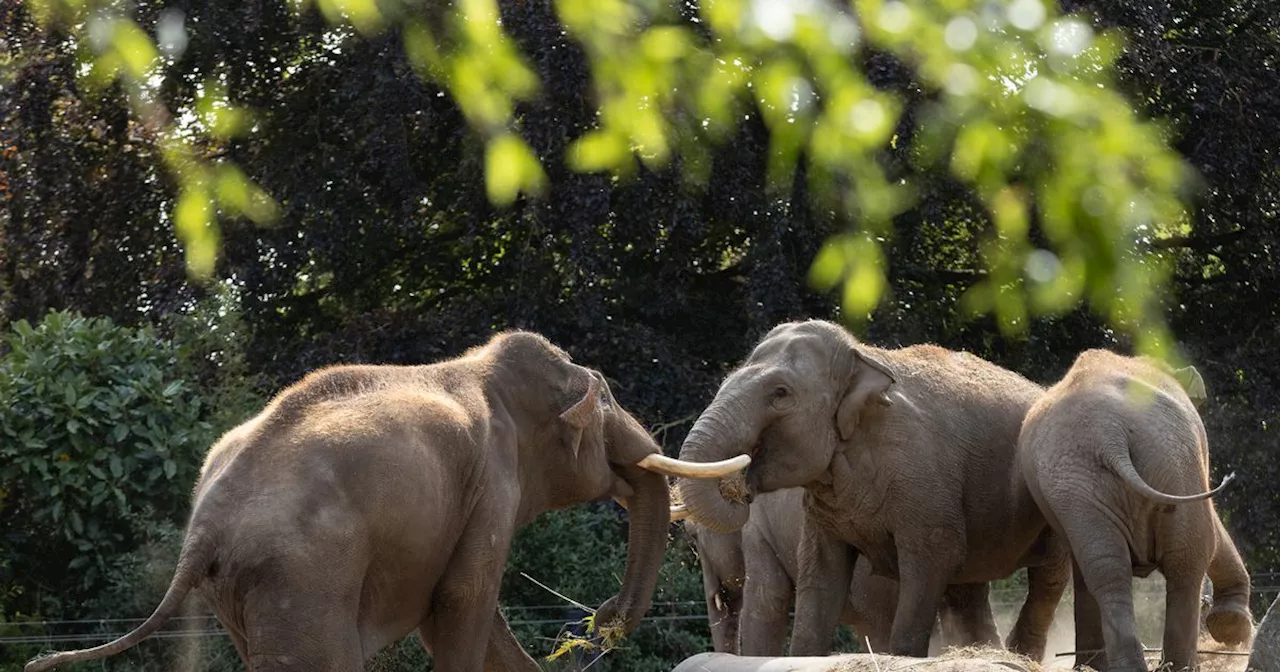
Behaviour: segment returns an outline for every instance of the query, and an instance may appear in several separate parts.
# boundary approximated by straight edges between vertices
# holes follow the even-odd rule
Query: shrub
[[[125,328],[105,319],[52,311],[36,327],[20,320],[3,339],[4,356],[0,361],[0,548],[10,562],[0,580],[0,595],[7,596],[4,610],[10,613],[56,613],[65,618],[80,613],[86,600],[106,587],[112,559],[136,548],[148,522],[134,519],[140,511],[155,511],[160,517],[176,521],[187,509],[190,490],[213,432],[202,397],[181,374],[183,366],[177,347],[148,328]]]

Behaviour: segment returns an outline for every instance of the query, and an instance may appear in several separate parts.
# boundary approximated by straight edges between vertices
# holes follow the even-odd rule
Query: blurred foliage
[[[918,67],[946,44],[948,20],[930,41],[911,33],[939,21],[928,4],[905,4],[913,27],[896,37],[862,33],[846,56],[868,99],[880,102],[893,131],[882,143],[858,150],[905,199],[882,228],[850,233],[850,221],[872,228],[872,220],[849,208],[873,179],[834,173],[817,159],[819,123],[789,136],[755,88],[787,71],[745,71],[729,57],[691,76],[661,64],[673,49],[696,59],[734,40],[766,46],[816,87],[818,63],[795,41],[813,33],[812,3],[778,3],[797,16],[790,39],[723,32],[702,17],[715,6],[636,4],[642,21],[603,44],[588,44],[592,17],[569,16],[574,3],[500,2],[501,29],[538,86],[499,101],[509,123],[483,127],[446,81],[432,76],[419,31],[428,31],[446,66],[470,53],[453,14],[383,1],[357,25],[349,0],[196,3],[188,0],[137,0],[128,14],[162,46],[155,100],[180,120],[212,95],[235,105],[225,122],[238,130],[219,142],[195,127],[188,140],[208,158],[236,165],[278,205],[270,228],[243,217],[218,218],[221,246],[210,283],[189,281],[171,213],[181,188],[164,161],[162,136],[146,130],[120,80],[92,90],[83,82],[73,34],[37,28],[24,2],[0,0],[0,237],[0,319],[7,325],[64,308],[154,330],[196,360],[182,377],[199,386],[207,410],[240,420],[268,395],[315,367],[339,361],[418,363],[455,355],[505,327],[535,328],[611,378],[619,401],[645,421],[672,455],[725,374],[766,330],[785,318],[840,317],[843,291],[815,292],[809,273],[873,284],[882,271],[884,294],[862,336],[883,346],[928,342],[970,350],[1046,384],[1055,381],[1084,347],[1133,348],[1132,339],[1089,310],[1062,303],[1056,316],[1027,315],[1025,336],[1009,335],[995,314],[973,318],[967,308],[993,283],[1034,290],[1029,278],[1072,278],[1072,248],[1056,247],[1042,194],[1074,194],[1052,171],[1061,150],[1081,137],[1080,118],[1029,108],[1030,83],[975,111]],[[1084,236],[1139,236],[1123,255],[1091,259],[1107,240],[1086,241],[1085,261],[1127,279],[1131,263],[1158,261],[1171,291],[1155,294],[1184,354],[1204,374],[1211,398],[1202,410],[1211,440],[1214,482],[1233,469],[1241,476],[1217,501],[1253,573],[1280,572],[1280,525],[1276,428],[1280,421],[1280,264],[1280,205],[1280,19],[1264,0],[1176,0],[1159,6],[1095,0],[1047,9],[1037,30],[1003,29],[1061,85],[1104,115],[1117,109],[1119,89],[1147,116],[1168,120],[1160,134],[1198,174],[1191,209],[1142,230],[1098,216],[1074,220]],[[517,574],[522,570],[593,607],[609,594],[625,543],[625,512],[606,503],[540,518],[515,547],[501,602],[513,621],[523,608],[560,603]],[[592,669],[623,669],[622,654],[672,664],[689,651],[709,648],[706,621],[652,621]],[[545,175],[538,192],[495,207],[488,178],[492,142],[508,133],[523,139]],[[1081,31],[1093,37],[1081,58],[1115,57],[1105,89],[1075,93],[1104,72],[1061,75],[1039,37],[1054,26]],[[1152,137],[1100,135],[1119,147],[1075,146],[1076,176],[1114,160],[1130,180],[1146,179],[1157,165],[1129,173],[1127,161]],[[701,600],[695,560],[676,532],[657,602]],[[982,159],[1018,167],[1007,189],[952,170],[960,137],[985,147]],[[604,100],[634,101],[665,87],[661,114],[603,121]],[[426,656],[409,640],[379,657],[380,669],[414,669]],[[976,129],[993,114],[1016,131],[1016,156]],[[992,57],[980,9],[969,14],[980,34],[951,64]],[[531,655],[548,654],[560,623],[520,631]],[[831,115],[835,99],[821,91],[804,111],[815,120]],[[826,244],[879,260],[876,270],[821,251]],[[147,642],[130,661],[161,661],[168,644]],[[668,159],[659,161],[646,119],[657,121]],[[27,560],[0,554],[0,571],[27,572]],[[642,66],[671,79],[627,78],[617,73]],[[715,110],[721,100],[726,111],[702,129],[698,109]],[[72,609],[47,604],[43,618],[67,618]],[[183,27],[171,53],[160,33]],[[203,655],[226,654],[224,639],[213,639]],[[1018,230],[1021,210],[1027,244],[1001,232]],[[742,65],[760,51],[740,44]],[[335,29],[325,13],[354,19]],[[1012,5],[992,4],[1007,23]],[[185,503],[190,481],[171,494]]]
[[[893,218],[912,206],[920,185],[910,171],[887,172],[884,159],[900,146],[908,148],[908,163],[944,168],[969,187],[992,228],[985,236],[979,261],[990,273],[969,287],[963,301],[968,314],[994,314],[1004,334],[1024,334],[1031,313],[1058,315],[1084,302],[1135,339],[1141,351],[1174,356],[1158,300],[1169,271],[1162,259],[1134,246],[1140,237],[1184,231],[1190,218],[1181,193],[1190,174],[1161,127],[1139,117],[1111,80],[1123,40],[1114,31],[1097,34],[1085,18],[1061,15],[1043,0],[948,0],[765,1],[719,0],[694,5],[643,0],[558,0],[551,11],[583,59],[594,120],[576,127],[562,158],[577,171],[633,175],[639,167],[661,169],[678,156],[685,176],[705,185],[713,147],[728,141],[755,111],[770,131],[768,189],[785,192],[802,166],[816,205],[834,210],[850,231],[830,238],[808,276],[819,291],[840,287],[844,319],[861,327],[884,298],[887,277],[882,246],[892,234]],[[194,276],[210,277],[221,242],[219,220],[245,217],[260,224],[276,221],[278,204],[213,148],[241,136],[255,116],[231,96],[221,72],[192,72],[195,96],[167,103],[160,95],[191,40],[180,13],[159,16],[154,38],[143,29],[148,12],[130,12],[107,0],[34,0],[30,14],[53,35],[68,27],[81,66],[76,77],[89,90],[116,83],[128,100],[129,116],[151,134],[176,191],[168,211]],[[497,0],[467,0],[449,8],[427,8],[402,0],[323,0],[288,4],[295,18],[318,6],[331,41],[378,37],[397,29],[415,73],[442,86],[483,142],[486,197],[497,206],[512,206],[520,196],[545,197],[548,178],[518,108],[538,101],[544,80],[513,41]],[[876,86],[859,57],[874,52],[894,55],[924,96],[913,133],[899,132],[905,96]],[[1032,210],[1044,235],[1031,238]]]

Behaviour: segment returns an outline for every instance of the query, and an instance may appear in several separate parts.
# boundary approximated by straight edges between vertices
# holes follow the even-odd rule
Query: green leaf
[[[105,480],[107,478],[105,473],[96,465],[92,463],[86,463],[85,466],[87,471],[89,471],[94,477]]]
[[[174,209],[174,220],[178,235],[185,247],[185,253],[188,269],[199,278],[207,277],[212,272],[220,242],[220,235],[213,220],[213,210],[211,197],[207,190],[197,184],[187,184],[181,191]]]
[[[499,206],[507,206],[513,203],[520,192],[531,194],[540,192],[546,181],[546,177],[539,163],[531,150],[522,139],[512,133],[505,133],[490,141],[486,149],[486,187],[488,196],[491,202]]]
[[[118,455],[113,454],[109,460],[109,468],[113,477],[118,478],[123,477],[124,471],[122,461]]]
[[[164,464],[164,473],[167,479],[172,479],[176,473],[177,469],[176,463],[172,460],[165,459]]]
[[[826,242],[819,251],[809,271],[809,283],[816,289],[820,291],[827,291],[834,287],[839,281],[843,275],[845,267],[845,255],[841,247],[842,243],[841,239],[833,239]]]
[[[158,58],[158,52],[151,40],[133,21],[125,19],[118,19],[114,22],[113,46],[132,77],[137,80],[144,79],[152,65]]]

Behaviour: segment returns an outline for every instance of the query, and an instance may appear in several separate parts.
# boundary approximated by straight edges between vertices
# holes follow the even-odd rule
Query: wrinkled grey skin
[[[1106,650],[1103,654],[1080,653],[1075,661],[1101,670],[1120,672],[1148,670],[1133,613],[1132,576],[1144,577],[1159,568],[1167,587],[1163,658],[1175,671],[1196,666],[1202,587],[1206,574],[1213,585],[1213,605],[1204,622],[1214,639],[1232,645],[1247,641],[1252,633],[1249,574],[1209,498],[1232,480],[1230,476],[1215,490],[1209,490],[1208,443],[1196,406],[1204,396],[1203,382],[1193,368],[1175,371],[1150,359],[1126,357],[1102,349],[1081,352],[1068,373],[1029,411],[1021,435],[1020,464],[1033,495],[1052,526],[1068,540],[1074,562],[1076,650]]]
[[[1280,601],[1280,596],[1271,604],[1258,627],[1255,634],[1247,667],[1248,672],[1280,672],[1280,609],[1276,609]]]
[[[607,497],[625,498],[630,505],[628,560],[620,591],[596,612],[602,625],[619,619],[625,631],[633,630],[649,608],[667,540],[670,502],[666,474],[636,465],[661,451],[645,429],[615,401],[601,373],[572,363],[567,354],[537,334],[509,331],[455,359],[424,366],[338,366],[316,372],[279,394],[261,413],[223,436],[210,450],[195,488],[192,511],[175,575],[161,604],[142,626],[118,640],[89,650],[57,654],[30,662],[27,672],[113,655],[143,641],[177,612],[192,589],[212,607],[248,670],[356,671],[382,649],[417,629],[440,672],[540,669],[518,644],[498,609],[498,589],[513,534],[542,512]]]
[[[854,568],[853,548],[868,559],[875,574],[899,580],[900,594],[891,630],[889,654],[926,656],[931,631],[948,586],[985,591],[987,583],[1028,566],[1030,592],[1006,645],[1038,661],[1043,658],[1048,629],[1070,573],[1066,548],[1045,523],[1016,467],[1015,449],[1022,418],[1044,389],[1024,378],[974,356],[926,344],[891,350],[865,345],[834,323],[814,320],[776,326],[728,378],[692,428],[681,449],[682,460],[705,463],[740,454],[753,456],[745,477],[749,491],[758,494],[791,487],[806,488],[791,655],[828,654]],[[714,481],[681,481],[679,487],[691,518],[723,533],[741,528],[748,518],[748,504],[728,501]]]
[[[690,519],[684,520],[684,528],[700,560],[710,627],[716,651],[749,656],[778,656],[783,654],[798,567],[798,552],[804,492],[796,488],[761,494],[751,503],[751,517],[740,532],[716,533]],[[872,575],[869,562],[864,558],[857,559],[847,601],[839,622],[851,626],[860,642],[865,638],[874,652],[888,651],[890,630],[897,602],[898,586],[895,580]],[[928,654],[935,655],[945,646],[1000,645],[995,639],[985,640],[981,636],[995,631],[994,625],[964,631],[968,623],[995,623],[986,594],[974,595],[970,591],[950,597],[954,600],[979,598],[975,603],[944,606],[942,622],[949,626],[943,630],[935,626]]]

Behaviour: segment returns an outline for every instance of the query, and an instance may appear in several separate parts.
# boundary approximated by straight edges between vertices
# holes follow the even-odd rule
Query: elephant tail
[[[66,664],[109,657],[133,647],[157,631],[178,611],[189,592],[203,579],[212,563],[214,546],[210,533],[197,527],[186,538],[177,563],[177,568],[165,595],[151,616],[134,630],[113,641],[91,648],[50,654],[33,659],[24,666],[24,672],[42,672]]]
[[[1110,451],[1104,461],[1131,489],[1150,500],[1160,504],[1173,505],[1197,502],[1211,498],[1225,488],[1236,476],[1235,471],[1228,474],[1217,487],[1205,492],[1185,496],[1173,495],[1157,490],[1145,481],[1137,471],[1133,464],[1130,452],[1126,446],[1123,450]]]

